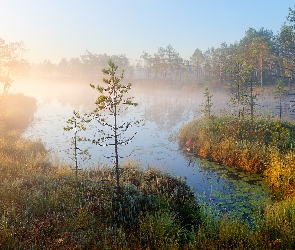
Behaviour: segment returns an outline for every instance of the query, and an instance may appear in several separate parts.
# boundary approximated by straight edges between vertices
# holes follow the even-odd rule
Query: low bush
[[[264,173],[265,177],[269,184],[276,193],[276,196],[281,198],[286,196],[290,196],[294,195],[295,191],[295,153],[294,149],[290,149],[288,152],[281,154],[277,149],[273,149],[270,153],[269,157],[269,161],[267,165],[267,168]]]

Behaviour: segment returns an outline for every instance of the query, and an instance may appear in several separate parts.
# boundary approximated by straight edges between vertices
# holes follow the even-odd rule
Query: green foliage
[[[91,158],[91,154],[89,154],[88,148],[84,149],[82,149],[78,146],[78,142],[84,141],[88,141],[86,137],[82,137],[78,135],[79,132],[87,130],[85,124],[90,122],[92,120],[88,118],[87,119],[87,115],[81,116],[78,111],[73,110],[73,116],[67,120],[67,124],[69,124],[63,129],[66,131],[74,131],[74,135],[72,138],[71,142],[72,148],[68,150],[67,149],[67,153],[71,155],[72,160],[74,160],[75,164],[75,170],[76,176],[77,178],[79,168],[78,161],[78,156],[83,156],[83,160],[89,159]]]
[[[269,242],[269,247],[275,249],[293,249],[295,246],[295,204],[294,199],[288,199],[288,200],[270,205],[264,210],[263,219],[261,222],[261,238],[264,238],[265,241]]]
[[[122,105],[130,105],[137,106],[137,104],[132,101],[133,97],[129,97],[125,98],[125,96],[131,88],[131,82],[126,85],[121,83],[124,77],[124,70],[119,78],[117,75],[118,66],[110,60],[108,61],[109,69],[102,69],[103,74],[109,76],[109,78],[103,78],[103,82],[107,85],[103,87],[99,85],[96,88],[93,84],[89,84],[92,88],[97,90],[100,94],[95,103],[96,107],[92,114],[94,118],[101,126],[105,127],[110,128],[111,132],[110,133],[103,129],[99,129],[98,131],[101,136],[98,138],[92,140],[93,143],[100,146],[114,146],[114,155],[110,156],[110,157],[114,158],[114,163],[116,175],[116,187],[118,191],[120,190],[119,171],[119,157],[118,146],[127,144],[131,142],[135,135],[128,137],[124,137],[124,132],[133,126],[137,126],[141,121],[133,121],[125,122],[121,124],[118,123],[118,118],[121,114],[123,109]],[[109,121],[106,116],[108,116],[113,120]],[[104,112],[108,111],[108,115],[102,113]],[[107,144],[104,140],[108,140]]]
[[[270,205],[268,205],[263,212],[255,214],[255,220],[251,225],[243,223],[240,221],[222,214],[218,214],[209,206],[204,206],[202,209],[202,222],[195,238],[195,246],[199,249],[293,249],[295,244],[294,231],[294,217],[295,213],[294,206],[294,200],[288,200]]]
[[[203,93],[205,98],[205,102],[202,104],[200,105],[205,108],[204,109],[200,111],[200,112],[205,115],[203,116],[210,117],[212,112],[211,110],[213,105],[213,104],[211,100],[213,95],[210,95],[210,93],[208,87],[206,87],[204,92]]]
[[[279,80],[275,88],[274,94],[274,98],[279,100],[279,117],[281,120],[282,116],[282,101],[285,95],[285,93],[284,84],[282,80]]]
[[[280,79],[277,83],[276,88],[275,86],[274,97],[277,99],[279,99],[283,98],[285,90],[284,92],[285,85],[284,87],[284,82],[281,80]]]
[[[179,249],[180,245],[179,243],[181,234],[182,234],[182,230],[179,224],[176,219],[175,215],[168,212],[159,212],[151,215],[147,214],[141,221],[140,226],[140,230],[141,234],[140,237],[143,247],[147,249],[175,249]]]

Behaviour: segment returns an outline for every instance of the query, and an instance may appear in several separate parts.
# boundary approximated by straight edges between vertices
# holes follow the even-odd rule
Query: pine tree
[[[92,139],[92,143],[101,146],[114,146],[114,154],[109,157],[114,158],[114,162],[116,181],[116,187],[119,193],[120,190],[119,173],[119,157],[118,146],[130,143],[135,136],[136,132],[130,137],[125,137],[124,134],[130,127],[138,125],[141,121],[131,121],[119,123],[119,117],[122,113],[122,111],[128,109],[122,105],[128,105],[137,106],[138,104],[132,101],[133,97],[129,97],[125,98],[125,96],[131,88],[131,82],[126,85],[121,83],[124,77],[124,70],[118,78],[117,73],[118,66],[110,60],[108,62],[109,68],[102,70],[103,74],[109,76],[109,78],[103,78],[103,82],[107,85],[103,86],[97,85],[96,87],[92,84],[89,85],[100,93],[95,103],[96,107],[92,114],[94,118],[104,129],[98,129],[99,139]]]

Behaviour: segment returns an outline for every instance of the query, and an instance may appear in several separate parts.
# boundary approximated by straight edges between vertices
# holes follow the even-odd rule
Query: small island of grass
[[[293,196],[295,188],[295,178],[294,171],[295,169],[294,154],[295,123],[276,119],[256,119],[252,120],[246,119],[242,121],[238,120],[233,116],[217,116],[203,117],[183,126],[180,132],[179,139],[179,143],[182,148],[189,153],[225,165],[258,173],[262,173],[273,189],[278,194],[285,196]]]

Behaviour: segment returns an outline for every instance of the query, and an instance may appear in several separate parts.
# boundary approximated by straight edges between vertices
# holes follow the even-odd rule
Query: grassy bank
[[[239,121],[234,117],[226,116],[217,117],[212,115],[210,118],[206,117],[193,121],[182,127],[179,137],[179,143],[182,148],[188,152],[207,159],[226,165],[254,172],[262,173],[276,193],[281,196],[293,196],[295,189],[295,169],[294,150],[293,148],[295,136],[295,123],[277,120],[257,119],[253,121],[249,120]]]
[[[57,162],[53,163],[44,147],[41,143],[23,139],[20,133],[14,130],[8,130],[0,135],[0,203],[0,249],[161,249],[185,247],[192,243],[192,238],[200,223],[200,208],[191,189],[181,180],[155,169],[143,169],[135,164],[127,163],[122,167],[121,180],[122,193],[117,193],[115,188],[115,181],[113,169],[103,167],[90,170],[81,170],[77,178],[70,168]]]
[[[122,179],[122,193],[119,197],[114,190],[113,172],[108,168],[81,171],[77,179],[74,172],[65,166],[49,163],[44,153],[42,145],[38,143],[34,145],[35,153],[32,155],[32,142],[20,140],[24,149],[21,155],[17,154],[5,155],[6,159],[12,158],[1,166],[0,212],[1,216],[0,225],[0,245],[2,249],[143,249],[292,249],[295,245],[295,209],[294,202],[288,201],[267,206],[265,210],[252,214],[255,219],[253,225],[249,225],[233,218],[220,214],[206,206],[199,207],[192,192],[182,181],[154,169],[143,170],[133,164],[127,163],[123,166]]]
[[[219,214],[208,206],[199,206],[194,195],[184,182],[170,175],[155,169],[143,169],[136,163],[126,163],[122,168],[122,194],[118,195],[114,188],[115,184],[112,170],[107,167],[80,171],[77,179],[74,172],[66,166],[50,162],[42,144],[25,140],[18,138],[13,145],[23,149],[9,154],[1,149],[1,185],[0,198],[1,202],[0,211],[0,248],[5,249],[291,249],[295,247],[295,205],[291,200],[269,205],[262,211],[254,211],[253,216],[253,224],[249,225],[227,215]]]
[[[2,249],[129,249],[165,249],[169,247],[177,248],[189,244],[192,232],[198,228],[200,218],[199,209],[194,195],[184,182],[154,169],[142,170],[129,164],[125,165],[122,174],[122,194],[117,194],[114,188],[113,171],[108,168],[81,171],[78,178],[75,178],[74,172],[65,166],[53,166],[38,155],[32,155],[29,147],[27,152],[30,156],[25,165],[15,154],[12,161],[1,167],[1,179],[2,179],[0,196],[1,204],[0,212],[1,216],[0,225],[0,245]]]
[[[277,120],[261,119],[238,121],[235,117],[227,116],[212,116],[210,117],[204,117],[193,121],[183,126],[180,131],[179,138],[179,144],[186,153],[213,161],[236,168],[243,169],[251,172],[260,173],[265,177],[277,198],[272,204],[268,204],[262,211],[253,211],[252,217],[254,222],[251,225],[242,223],[238,220],[223,215],[215,216],[206,207],[201,214],[201,225],[198,232],[198,238],[201,249],[293,249],[295,246],[294,227],[295,209],[295,160],[294,156],[295,152],[293,148],[295,135],[295,123]]]

